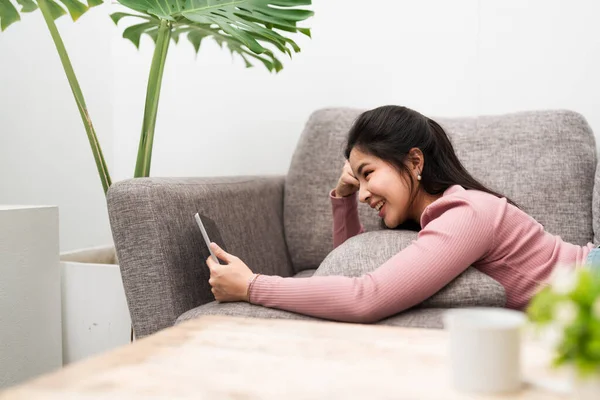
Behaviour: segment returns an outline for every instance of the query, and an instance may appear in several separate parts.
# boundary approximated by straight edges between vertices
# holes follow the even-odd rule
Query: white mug
[[[524,313],[517,311],[499,308],[471,308],[453,309],[446,312],[443,317],[445,329],[449,331],[450,366],[453,384],[457,390],[470,393],[504,393],[519,390],[522,385],[520,361],[521,328],[525,325],[526,318]]]

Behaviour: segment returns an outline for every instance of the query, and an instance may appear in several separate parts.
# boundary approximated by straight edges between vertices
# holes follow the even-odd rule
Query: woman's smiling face
[[[390,164],[372,155],[364,153],[355,147],[350,154],[349,160],[353,173],[359,181],[359,200],[371,206],[374,210],[378,210],[379,215],[388,228],[395,228],[412,216],[410,211],[414,197],[411,192],[408,180],[411,177],[405,176]]]

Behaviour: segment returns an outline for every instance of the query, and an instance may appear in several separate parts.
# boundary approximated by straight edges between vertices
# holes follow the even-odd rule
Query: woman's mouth
[[[379,217],[383,217],[384,213],[385,215],[384,211],[385,201],[381,200],[375,207],[375,208],[379,213]]]

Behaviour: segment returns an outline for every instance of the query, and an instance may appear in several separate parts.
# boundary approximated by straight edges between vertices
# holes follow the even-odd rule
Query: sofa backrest
[[[488,187],[513,199],[530,215],[543,225],[548,232],[559,235],[567,242],[583,245],[593,240],[592,213],[592,198],[596,165],[596,151],[594,135],[585,119],[579,114],[569,111],[536,111],[471,118],[432,118],[444,127],[450,137],[459,158],[468,171]],[[299,140],[286,180],[284,196],[284,228],[290,256],[296,272],[317,267],[333,248],[331,204],[328,195],[335,186],[344,163],[343,151],[348,130],[354,121],[363,110],[344,108],[331,108],[316,111],[311,115]],[[359,215],[366,230],[381,229],[377,214],[365,204],[359,204]]]

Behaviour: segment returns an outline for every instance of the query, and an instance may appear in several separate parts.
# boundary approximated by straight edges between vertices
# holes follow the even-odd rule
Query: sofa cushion
[[[316,269],[307,269],[309,270],[304,270],[294,275],[294,277],[298,278],[299,277],[311,277],[315,273]]]
[[[516,201],[550,233],[561,236],[567,242],[583,245],[592,240],[592,196],[596,163],[596,149],[594,136],[585,119],[579,114],[568,111],[534,111],[501,115],[470,118],[433,118],[446,129],[461,161],[472,175],[486,185]],[[284,194],[284,224],[286,241],[295,272],[317,267],[333,248],[331,204],[328,195],[336,183],[344,163],[343,151],[347,133],[353,122],[363,110],[346,108],[330,108],[316,111],[311,115],[299,140],[288,171]],[[359,216],[367,231],[380,230],[379,219],[367,205],[359,204]],[[597,207],[600,211],[600,200],[596,200]]]
[[[314,276],[339,275],[357,277],[373,271],[416,239],[418,233],[407,231],[383,230],[379,231],[369,232],[352,237],[336,248],[326,257],[314,274]],[[451,282],[435,294],[417,306],[419,307],[432,308],[448,308],[482,306],[501,307],[505,305],[506,298],[503,286],[492,278],[473,267],[469,267]]]
[[[444,329],[443,319],[443,315],[446,309],[438,308],[414,308],[387,318],[378,322],[377,325],[384,325],[402,327],[426,328],[433,329]]]
[[[316,318],[281,310],[268,308],[243,302],[219,303],[215,301],[210,303],[197,307],[184,313],[175,321],[175,325],[193,319],[206,315],[223,315],[241,317],[273,319],[291,319],[306,320],[325,321],[322,319]],[[442,315],[445,310],[441,309],[427,308],[429,309],[412,309],[398,314],[378,322],[376,325],[384,325],[404,327],[442,329],[443,327]]]

